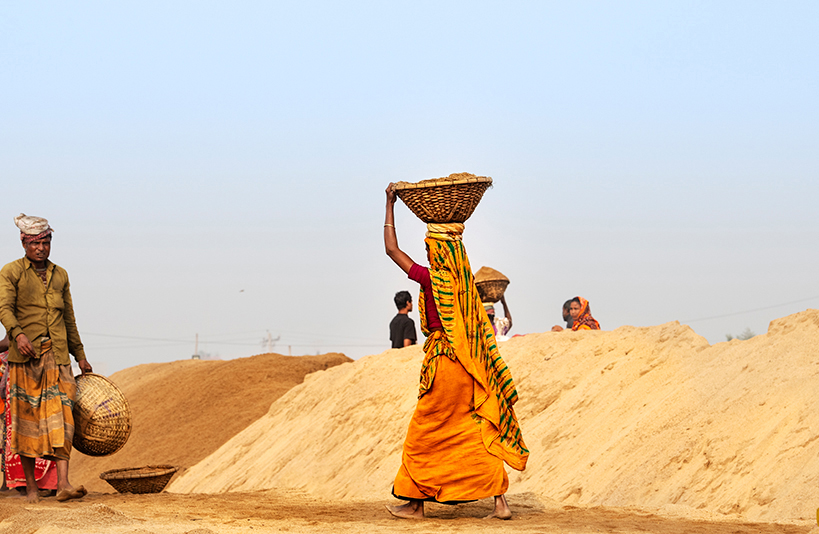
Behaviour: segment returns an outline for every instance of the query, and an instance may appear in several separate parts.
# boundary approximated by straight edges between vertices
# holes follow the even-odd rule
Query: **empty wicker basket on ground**
[[[510,282],[508,278],[498,271],[488,267],[482,267],[475,273],[475,282],[482,302],[494,303],[500,300],[504,294],[506,289]]]
[[[92,456],[106,456],[118,451],[126,444],[131,432],[131,413],[129,405],[119,388],[103,376],[91,373],[87,373],[76,377],[77,389],[76,403],[73,409],[75,432],[72,446],[80,452]]]
[[[457,173],[444,178],[421,181],[417,183],[397,182],[394,186],[395,193],[408,207],[417,216],[425,223],[463,223],[471,216],[486,190],[492,183],[492,179],[488,177],[477,176],[467,173]]]
[[[120,493],[132,493],[136,494],[149,493],[157,493],[162,491],[178,469],[178,467],[167,465],[157,465],[134,468],[127,468],[110,470],[100,474],[100,478],[106,481]]]

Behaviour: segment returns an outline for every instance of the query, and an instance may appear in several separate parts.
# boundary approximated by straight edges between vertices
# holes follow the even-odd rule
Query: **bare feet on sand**
[[[493,512],[489,515],[483,519],[488,519],[495,518],[505,520],[511,519],[512,515],[511,511],[506,500],[505,495],[495,496],[495,506]]]
[[[408,519],[424,519],[424,510],[423,501],[417,500],[410,500],[407,504],[400,506],[394,506],[384,505],[391,514],[397,518]]]
[[[56,495],[56,490],[44,489],[38,489],[37,493],[40,499],[51,497]],[[19,489],[23,490],[19,493],[15,491],[15,493],[18,493],[20,497],[25,498],[28,500],[28,496],[27,492],[24,487]],[[28,501],[31,502],[39,502],[37,501]]]
[[[77,487],[79,488],[63,489],[58,491],[56,499],[60,502],[63,502],[74,499],[79,499],[83,497],[87,494],[87,490],[82,486]]]

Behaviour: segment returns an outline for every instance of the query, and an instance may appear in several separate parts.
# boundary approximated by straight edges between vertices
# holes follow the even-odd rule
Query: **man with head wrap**
[[[31,503],[39,500],[34,472],[35,458],[47,458],[56,462],[58,483],[57,500],[62,501],[84,497],[86,490],[81,486],[75,489],[68,480],[68,467],[74,431],[72,410],[76,395],[76,387],[71,368],[69,353],[74,356],[82,373],[91,372],[76,325],[67,271],[49,261],[53,230],[46,219],[21,214],[15,220],[26,256],[4,266],[0,272],[0,319],[9,336],[9,405],[11,425],[7,447],[20,456],[26,479],[27,498]]]

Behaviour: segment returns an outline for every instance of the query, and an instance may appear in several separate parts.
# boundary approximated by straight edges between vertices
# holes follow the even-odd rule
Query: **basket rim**
[[[400,181],[393,184],[393,190],[398,191],[418,189],[424,189],[445,186],[459,185],[477,183],[483,183],[492,184],[492,178],[484,176],[476,176],[465,178],[456,178],[454,179],[446,177],[415,183]]]
[[[130,480],[148,478],[152,478],[174,473],[178,471],[180,467],[169,465],[147,465],[149,466],[134,467],[114,469],[103,472],[98,477],[104,480]],[[134,472],[143,469],[155,469],[155,472],[141,473]],[[132,474],[128,474],[130,471]]]
[[[75,380],[80,378],[87,377],[98,377],[104,379],[105,381],[113,383],[110,379],[103,375],[96,373],[92,372],[88,372],[86,373],[82,373],[78,375],[74,376]]]
[[[510,283],[510,280],[503,278],[491,278],[487,279],[486,278],[479,280],[475,280],[475,283],[478,284],[492,282],[504,282],[508,284]]]
[[[112,389],[118,393],[125,405],[130,415],[131,408],[130,410],[130,404],[121,389],[111,380],[107,377],[103,375],[91,372],[88,373],[82,374],[75,376],[75,381],[79,379],[90,377],[96,378],[100,378],[106,383],[112,387]]]

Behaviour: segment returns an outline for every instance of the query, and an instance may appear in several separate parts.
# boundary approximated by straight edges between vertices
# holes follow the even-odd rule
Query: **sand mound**
[[[319,356],[292,357],[275,354],[266,354],[226,361],[205,361],[185,360],[168,363],[139,365],[116,373],[109,378],[123,391],[131,407],[133,418],[133,432],[122,450],[108,457],[96,458],[74,452],[71,463],[71,479],[74,484],[84,484],[89,491],[113,492],[113,488],[99,478],[100,473],[110,469],[158,464],[169,464],[186,468],[194,465],[213,452],[251,423],[268,412],[272,403],[290,389],[303,381],[305,375],[351,361],[342,354],[333,353]]]
[[[565,505],[637,507],[673,515],[737,517],[770,522],[812,521],[819,499],[819,368],[815,347],[819,346],[819,310],[810,310],[772,322],[768,333],[743,342],[736,340],[711,346],[688,327],[675,322],[648,328],[623,327],[611,332],[591,331],[534,334],[505,341],[500,349],[517,382],[520,400],[516,408],[531,455],[526,472],[511,472],[511,493],[531,492]],[[274,403],[269,412],[171,484],[171,492],[223,492],[283,488],[304,491],[323,498],[370,499],[389,495],[408,421],[414,407],[422,352],[418,346],[375,355],[310,376]]]

